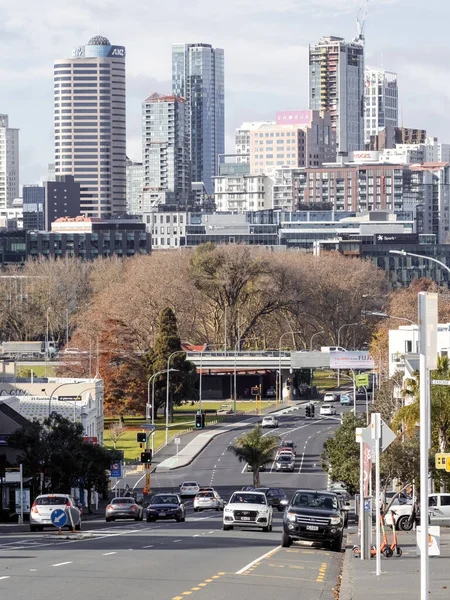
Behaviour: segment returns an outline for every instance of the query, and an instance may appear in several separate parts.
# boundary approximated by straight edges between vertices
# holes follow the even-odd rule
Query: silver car
[[[31,507],[30,514],[30,531],[42,531],[44,527],[55,527],[51,520],[51,515],[54,510],[59,509],[63,510],[68,516],[66,525],[70,530],[73,526],[77,530],[81,530],[81,512],[72,496],[65,494],[44,494],[38,496],[34,501]]]
[[[143,520],[143,507],[137,504],[134,498],[130,497],[116,497],[118,498],[113,498],[106,508],[105,513],[105,519],[107,522],[114,521],[117,519],[133,519],[137,521]]]
[[[217,492],[213,491],[201,491],[195,496],[193,504],[194,512],[195,512],[207,509],[215,509],[216,511],[223,510],[224,506],[224,501]]]

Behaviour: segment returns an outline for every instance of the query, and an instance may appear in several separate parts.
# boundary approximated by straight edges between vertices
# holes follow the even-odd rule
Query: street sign
[[[81,401],[82,399],[82,397],[78,395],[79,396],[58,396],[58,401]]]
[[[380,449],[383,453],[387,449],[392,442],[396,439],[396,435],[382,419],[380,419],[381,428],[380,443]],[[362,429],[361,435],[362,441],[369,445],[373,449],[376,440],[372,438],[371,430],[371,426]]]
[[[54,509],[51,514],[51,518],[52,524],[59,528],[60,528],[64,527],[67,523],[68,517],[66,513],[63,509]]]
[[[119,462],[115,462],[110,465],[110,473],[112,478],[121,478],[122,476],[122,461],[117,461]]]
[[[446,470],[446,462],[447,458],[450,458],[450,453],[436,453],[435,456],[435,468],[439,470]]]
[[[450,386],[450,380],[431,380],[431,384],[433,385]]]
[[[369,374],[357,374],[355,378],[355,383],[357,387],[365,387],[369,386]]]
[[[180,445],[181,441],[181,439],[179,438],[175,438],[174,441],[175,445],[178,445],[176,446]]]
[[[446,459],[445,468],[446,472],[450,472],[450,457],[447,457]]]

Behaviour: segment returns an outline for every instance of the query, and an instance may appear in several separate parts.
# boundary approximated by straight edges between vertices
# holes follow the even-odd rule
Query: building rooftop
[[[87,42],[87,45],[92,46],[110,46],[111,44],[109,40],[105,37],[100,35],[97,35],[93,37]]]

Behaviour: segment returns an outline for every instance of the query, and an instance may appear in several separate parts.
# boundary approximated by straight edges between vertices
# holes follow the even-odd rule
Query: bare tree
[[[108,428],[108,435],[109,439],[113,444],[113,448],[116,449],[116,445],[125,434],[125,428],[121,422],[113,422]]]

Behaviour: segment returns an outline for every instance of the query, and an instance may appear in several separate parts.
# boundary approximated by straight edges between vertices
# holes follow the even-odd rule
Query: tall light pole
[[[81,384],[85,382],[80,382],[76,381],[74,382],[61,384],[54,389],[51,393],[49,398],[49,402],[48,406],[49,408],[49,412],[48,416],[50,417],[51,413],[51,404],[52,398],[56,391],[62,387],[64,386]],[[46,390],[41,390],[44,391]]]
[[[356,326],[360,324],[359,322],[355,323],[350,323],[341,325],[338,330],[337,342],[338,350],[339,352],[340,344],[340,333],[343,328],[346,327]],[[337,372],[337,384],[339,388],[340,382],[340,370],[338,367]]]
[[[167,446],[168,443],[168,438],[169,416],[169,397],[170,375],[170,361],[172,357],[176,355],[181,353],[186,354],[186,351],[180,350],[181,351],[176,351],[170,354],[167,361],[167,376],[166,387],[167,385],[166,394],[166,439],[165,441]]]
[[[296,331],[291,331],[283,333],[280,337],[279,342],[279,374],[278,393],[280,397],[280,401],[284,400],[283,399],[282,394],[282,383],[281,362],[281,346],[282,338],[287,335],[292,335],[293,337],[293,345],[295,345],[295,340],[294,335],[303,333],[304,332]]]
[[[46,311],[46,329],[45,350],[45,374],[47,377],[47,368],[48,356],[49,336],[49,315],[50,307],[48,307]]]
[[[151,411],[151,424],[154,425],[154,408],[155,378],[160,375],[166,373],[166,370],[162,370],[152,375],[148,380],[148,389],[146,411],[146,422],[149,426],[150,416],[150,409]],[[153,380],[151,402],[150,399],[150,385]],[[152,434],[152,452],[154,449],[154,438]],[[172,371],[175,369],[171,369]]]
[[[429,599],[429,565],[428,542],[428,514],[429,504],[428,493],[429,459],[428,455],[429,449],[429,427],[431,423],[430,412],[430,392],[429,371],[434,365],[430,363],[436,359],[436,355],[428,356],[430,352],[427,346],[429,341],[427,334],[431,336],[431,331],[437,324],[437,294],[428,294],[424,292],[418,293],[419,305],[420,375],[420,511],[422,516],[421,521],[420,544],[421,548],[420,557],[420,570],[421,574],[420,587],[420,599],[425,600]],[[390,253],[415,257],[439,264],[450,273],[450,268],[442,262],[434,258],[407,252],[391,250]],[[434,311],[435,324],[430,316]]]
[[[324,333],[326,331],[322,330],[313,334],[310,339],[310,351],[314,350],[313,349],[313,338]],[[312,399],[313,387],[313,367],[311,367],[310,370],[310,391],[311,397]]]

